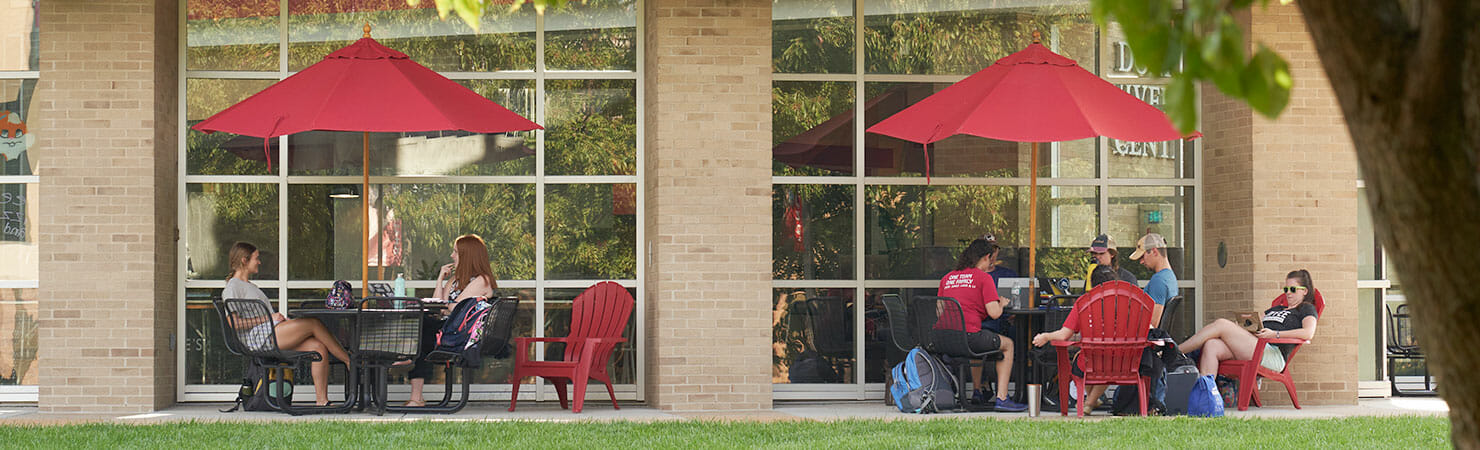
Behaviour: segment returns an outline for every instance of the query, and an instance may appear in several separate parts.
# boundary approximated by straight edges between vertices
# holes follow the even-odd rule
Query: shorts
[[[1278,373],[1283,371],[1286,365],[1286,361],[1281,350],[1273,344],[1267,343],[1262,356],[1260,364],[1263,367]]]
[[[992,331],[986,329],[973,333],[966,334],[968,347],[974,352],[981,353],[998,350],[1001,346],[1001,340],[999,335]]]

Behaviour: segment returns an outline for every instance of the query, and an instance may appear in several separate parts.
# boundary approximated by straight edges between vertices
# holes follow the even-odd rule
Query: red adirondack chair
[[[1247,410],[1251,400],[1254,404],[1262,407],[1257,388],[1257,377],[1263,377],[1279,382],[1285,386],[1295,408],[1300,409],[1297,393],[1290,370],[1292,360],[1298,350],[1309,341],[1301,339],[1287,338],[1259,339],[1250,360],[1226,360],[1219,363],[1218,374],[1238,379],[1238,397],[1236,401],[1237,409],[1241,411]],[[1260,365],[1267,344],[1291,344],[1295,345],[1285,357],[1286,364],[1282,372],[1275,372]],[[1312,290],[1310,300],[1316,309],[1318,318],[1323,312],[1325,304],[1319,290]],[[1281,294],[1272,301],[1271,306],[1287,306],[1285,295]]]
[[[1088,385],[1137,385],[1141,416],[1146,414],[1146,398],[1150,377],[1138,373],[1143,349],[1153,344],[1147,339],[1154,302],[1146,293],[1133,284],[1121,281],[1103,283],[1079,298],[1071,314],[1078,314],[1080,341],[1055,341],[1051,343],[1057,348],[1060,400],[1069,398],[1068,383],[1063,380],[1073,380],[1078,388],[1078,416],[1083,417]],[[1081,348],[1078,359],[1083,371],[1083,377],[1073,375],[1068,349],[1076,346]],[[1067,415],[1069,402],[1061,400],[1061,415]]]
[[[509,411],[515,411],[521,379],[530,376],[544,377],[555,385],[562,409],[568,408],[566,385],[572,381],[575,385],[573,413],[582,412],[588,381],[594,379],[605,384],[615,409],[619,409],[607,370],[610,357],[617,344],[627,340],[622,337],[634,305],[634,300],[627,289],[616,283],[607,281],[595,284],[573,300],[571,330],[567,337],[515,338],[515,368],[510,380],[513,388]],[[565,353],[562,361],[529,361],[529,345],[533,342],[565,342]]]

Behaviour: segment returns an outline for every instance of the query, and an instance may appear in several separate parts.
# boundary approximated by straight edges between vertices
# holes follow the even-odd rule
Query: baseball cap
[[[1136,250],[1128,257],[1133,260],[1139,260],[1144,254],[1147,249],[1167,248],[1167,241],[1160,235],[1155,233],[1151,233],[1144,236],[1138,240]]]
[[[1093,240],[1089,247],[1089,251],[1092,253],[1103,253],[1116,246],[1113,240],[1107,234],[1101,234]]]

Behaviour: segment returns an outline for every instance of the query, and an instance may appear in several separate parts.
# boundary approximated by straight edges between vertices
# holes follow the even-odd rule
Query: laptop
[[[997,284],[997,290],[999,298],[1008,300],[1005,304],[1008,309],[1027,309],[1031,307],[1028,300],[1030,299],[1029,278],[1003,278],[995,280]]]
[[[371,296],[378,297],[395,297],[393,288],[390,283],[378,282],[372,282],[368,285]]]

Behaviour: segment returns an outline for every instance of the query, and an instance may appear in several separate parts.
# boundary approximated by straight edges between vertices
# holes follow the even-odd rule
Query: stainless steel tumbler
[[[1028,413],[1029,417],[1036,417],[1040,416],[1041,410],[1041,385],[1037,384],[1028,384],[1026,388]]]

